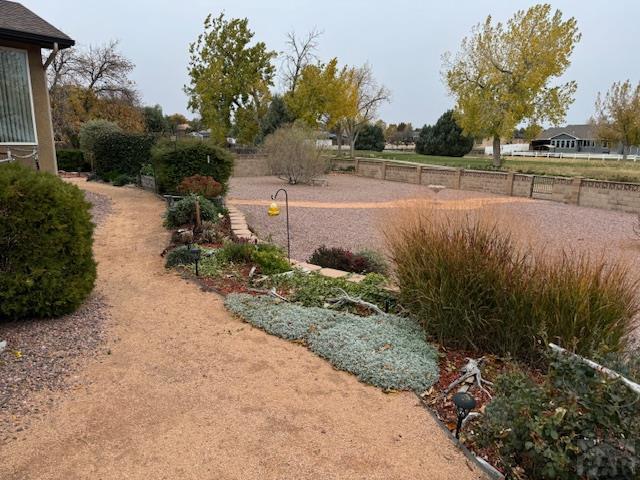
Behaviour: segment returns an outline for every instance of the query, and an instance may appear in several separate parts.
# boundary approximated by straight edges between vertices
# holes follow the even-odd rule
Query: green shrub
[[[326,268],[331,268],[343,271],[361,274],[372,273],[376,273],[385,274],[388,269],[385,261],[381,254],[370,250],[366,250],[355,254],[346,249],[338,247],[331,247],[321,246],[314,251],[309,259],[309,263]]]
[[[506,374],[498,378],[495,398],[486,408],[485,415],[474,430],[478,432],[476,439],[479,445],[497,449],[501,464],[511,476],[519,472],[531,480],[554,479],[631,479],[640,476],[640,403],[637,395],[631,392],[622,382],[609,379],[584,364],[557,358],[552,360],[549,375],[541,385],[534,383],[529,376],[519,372]]]
[[[411,390],[422,393],[438,380],[437,350],[426,342],[421,327],[410,319],[393,316],[379,316],[361,317],[343,312],[279,302],[268,296],[257,297],[240,294],[233,294],[226,297],[225,306],[251,324],[279,337],[291,340],[305,341],[311,350],[330,361],[337,368],[353,373],[362,381],[389,390]]]
[[[167,268],[178,266],[188,265],[194,263],[194,256],[191,251],[191,247],[187,245],[182,245],[172,250],[166,255],[165,266]]]
[[[179,184],[186,178],[195,175],[202,175],[212,177],[222,185],[222,193],[226,193],[228,180],[231,174],[233,165],[233,157],[229,152],[213,144],[197,140],[181,140],[175,143],[163,142],[154,149],[153,157],[158,187],[161,193],[177,193]]]
[[[607,265],[602,261],[591,261],[584,257],[562,257],[557,259],[517,248],[510,234],[499,229],[497,224],[470,217],[443,219],[423,214],[412,222],[404,222],[389,234],[389,243],[401,292],[401,303],[421,320],[427,332],[446,346],[502,355],[510,354],[525,361],[535,362],[539,360],[539,348],[548,338],[565,347],[587,355],[597,351],[617,351],[625,346],[625,336],[637,311],[636,283],[630,280],[625,269],[619,265]]]
[[[89,172],[91,169],[91,165],[89,161],[85,160],[85,156],[82,150],[70,149],[61,149],[56,151],[58,169],[67,172]]]
[[[155,177],[155,174],[152,163],[146,163],[141,166],[139,174],[143,176],[148,176]]]
[[[89,162],[93,170],[95,167],[95,144],[98,138],[106,134],[117,132],[122,132],[121,128],[116,123],[101,119],[96,119],[83,123],[79,132],[79,139],[80,147],[83,152],[85,157]]]
[[[112,182],[114,186],[123,186],[136,183],[136,178],[131,176],[127,174],[120,174],[114,178]]]
[[[102,178],[112,180],[119,175],[124,174],[129,175],[134,177],[138,175],[143,164],[148,162],[150,158],[150,151],[154,141],[153,137],[145,134],[141,134],[118,132],[108,132],[100,135],[95,141],[93,149],[94,153],[95,169],[96,173]]]
[[[227,262],[236,263],[256,263],[260,268],[261,273],[268,275],[272,275],[292,270],[281,248],[274,245],[268,244],[255,244],[243,242],[229,242],[223,246],[218,255]]]
[[[96,265],[93,258],[92,247],[93,225],[91,221],[90,206],[78,188],[50,174],[36,172],[16,164],[0,165],[0,262],[0,318],[51,317],[69,313],[78,308],[92,290],[96,276]]]
[[[165,213],[165,225],[169,228],[177,228],[181,226],[194,223],[196,210],[196,198],[199,198],[201,220],[206,221],[217,222],[222,212],[214,203],[202,197],[198,197],[194,195],[190,195],[170,205]]]

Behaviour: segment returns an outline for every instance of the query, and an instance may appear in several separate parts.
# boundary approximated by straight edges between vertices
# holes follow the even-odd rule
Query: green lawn
[[[596,160],[589,160],[525,158],[504,159],[502,169],[522,173],[530,173],[572,177],[579,176],[596,179],[629,182],[640,182],[640,162],[610,160],[606,161]],[[363,157],[386,159],[463,168],[470,169],[492,169],[491,159],[487,157],[449,157],[420,155],[413,152],[390,152],[356,151],[356,156]]]

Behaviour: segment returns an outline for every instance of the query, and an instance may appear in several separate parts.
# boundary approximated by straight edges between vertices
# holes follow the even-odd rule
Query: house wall
[[[640,213],[640,184],[590,180],[579,177],[571,178],[519,174],[515,173],[492,172],[445,168],[438,168],[389,160],[360,159],[350,160],[343,159],[333,163],[333,168],[343,171],[351,166],[357,176],[427,185],[441,185],[447,188],[487,192],[508,196],[529,197],[576,205],[636,213]],[[538,184],[543,184],[547,187],[541,190]]]
[[[0,46],[26,50],[28,54],[28,60],[30,72],[33,103],[35,116],[37,139],[38,158],[41,170],[57,174],[57,163],[54,142],[47,82],[46,75],[42,62],[41,49],[37,46],[12,42],[0,41]],[[19,146],[13,146],[1,145],[0,152],[4,153],[11,148],[17,155],[24,155],[31,147],[23,145]],[[24,160],[23,162],[34,167],[33,161]]]

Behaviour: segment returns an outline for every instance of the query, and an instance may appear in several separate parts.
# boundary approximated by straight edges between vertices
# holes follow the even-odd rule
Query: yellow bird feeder
[[[269,216],[274,217],[280,215],[280,209],[277,203],[276,202],[272,202],[268,210],[268,214]]]

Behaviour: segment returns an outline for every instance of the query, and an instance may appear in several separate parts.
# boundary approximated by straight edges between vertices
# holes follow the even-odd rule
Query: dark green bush
[[[355,149],[358,150],[383,151],[385,147],[385,141],[383,129],[378,125],[368,124],[363,127],[356,140]]]
[[[309,263],[326,268],[331,268],[343,271],[361,274],[372,273],[376,273],[385,274],[388,269],[384,258],[378,253],[370,250],[366,250],[355,254],[346,249],[338,247],[331,247],[321,246],[314,251],[309,259]]]
[[[461,157],[469,153],[473,147],[474,139],[470,136],[464,135],[463,131],[457,124],[455,120],[453,111],[449,110],[443,114],[433,126],[429,126],[425,125],[421,130],[418,138],[416,142],[416,152],[420,154],[429,155]]]
[[[611,380],[587,366],[574,360],[555,358],[551,361],[549,374],[541,385],[534,383],[528,375],[518,372],[502,375],[497,381],[495,398],[486,408],[485,414],[476,429],[479,445],[497,449],[501,464],[510,476],[518,472],[533,480],[562,479],[570,480],[591,479],[634,479],[640,476],[640,400],[623,382]],[[523,478],[520,474],[512,478]]]
[[[50,174],[37,172],[15,164],[0,166],[0,318],[51,317],[69,313],[78,308],[92,290],[96,276],[96,265],[93,258],[92,247],[93,226],[90,214],[90,206],[79,189]]]
[[[229,152],[213,144],[197,140],[181,140],[175,143],[171,142],[163,142],[154,149],[153,157],[158,187],[161,193],[177,193],[179,184],[186,178],[195,175],[202,175],[212,177],[223,186],[222,193],[226,192],[228,181],[232,171],[233,163],[233,157]]]
[[[194,195],[190,195],[178,201],[168,208],[165,214],[165,225],[169,228],[177,228],[183,225],[193,224],[195,220],[195,214],[196,210],[195,203],[197,198],[199,199],[201,220],[208,221],[217,222],[222,211],[212,202],[202,197],[198,197]]]
[[[117,132],[102,133],[95,141],[94,146],[95,172],[102,178],[106,180],[113,180],[119,175],[125,174],[133,177],[137,176],[143,164],[148,163],[150,156],[151,148],[154,142],[153,137],[145,134]]]
[[[134,183],[136,182],[136,178],[130,175],[126,174],[120,174],[114,178],[112,182],[114,186],[123,186]]]
[[[218,257],[223,261],[234,263],[254,263],[259,267],[262,274],[268,275],[272,275],[292,270],[281,248],[277,246],[269,244],[255,244],[243,242],[230,242],[225,244],[218,254]]]
[[[56,151],[58,169],[67,172],[88,172],[92,169],[89,161],[85,160],[85,156],[82,150],[72,149],[61,149]]]
[[[540,361],[539,348],[548,339],[576,352],[589,355],[597,351],[618,351],[624,347],[626,335],[638,310],[636,284],[621,265],[607,265],[603,260],[592,261],[585,257],[555,257],[520,249],[515,244],[509,233],[499,229],[496,223],[468,217],[440,218],[433,212],[423,212],[418,220],[400,222],[396,230],[388,231],[390,247],[401,292],[401,303],[423,322],[426,331],[446,346],[502,355],[510,354],[520,359],[531,362]]]
[[[167,254],[165,262],[165,266],[168,268],[178,266],[189,265],[194,263],[194,256],[191,251],[191,247],[187,245],[182,245],[172,250]]]

